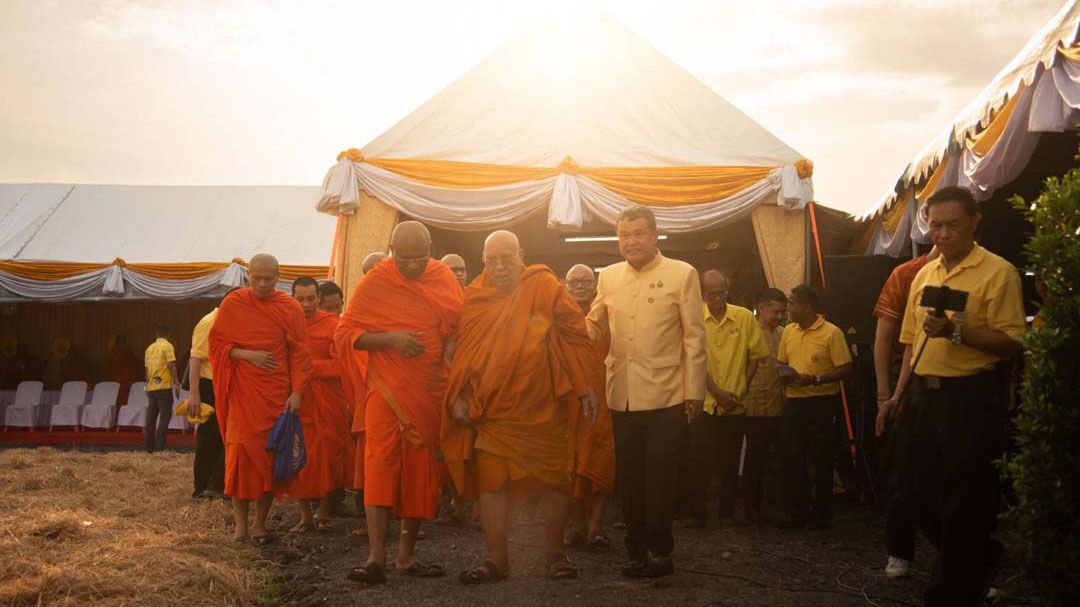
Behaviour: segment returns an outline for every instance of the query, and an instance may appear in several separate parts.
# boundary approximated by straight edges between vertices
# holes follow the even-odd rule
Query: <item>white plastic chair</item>
[[[90,402],[83,408],[80,425],[87,428],[99,428],[110,429],[114,427],[115,422],[118,396],[120,385],[116,382],[101,382],[95,386]]]
[[[146,382],[136,382],[130,386],[127,404],[120,407],[117,416],[117,432],[122,427],[132,427],[145,428],[145,417],[149,402],[146,390]]]
[[[50,408],[49,428],[51,432],[54,426],[71,426],[78,430],[79,421],[88,396],[88,387],[86,382],[80,381],[70,381],[63,384],[58,402]]]
[[[170,420],[169,425],[169,430],[181,430],[182,432],[186,432],[190,430],[192,426],[187,420],[186,416],[173,415]],[[179,397],[174,396],[172,408],[174,412],[180,402],[181,402],[188,397],[190,393],[189,391],[181,390],[179,393]]]
[[[21,427],[33,429],[37,427],[37,422],[42,403],[43,383],[39,381],[24,381],[19,384],[12,404],[5,408],[4,415],[5,432],[9,426]]]

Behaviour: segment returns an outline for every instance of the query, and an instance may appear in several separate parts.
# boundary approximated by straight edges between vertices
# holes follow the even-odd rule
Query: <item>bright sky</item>
[[[0,182],[65,182],[135,184],[319,184],[340,149],[363,146],[522,30],[551,17],[573,18],[582,2],[501,0],[364,2],[219,0],[4,0],[0,5]],[[596,0],[598,5],[815,163],[815,198],[830,206],[856,212],[873,204],[892,184],[906,163],[971,100],[1061,5],[1061,0],[762,0],[730,2],[711,0]]]

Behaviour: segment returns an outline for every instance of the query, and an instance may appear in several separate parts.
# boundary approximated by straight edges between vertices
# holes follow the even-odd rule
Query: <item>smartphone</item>
[[[923,289],[919,306],[954,312],[965,312],[968,298],[968,292],[960,290],[952,289],[947,286],[928,286]]]

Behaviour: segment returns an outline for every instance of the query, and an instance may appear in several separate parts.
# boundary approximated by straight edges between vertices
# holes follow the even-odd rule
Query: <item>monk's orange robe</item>
[[[138,380],[142,369],[140,364],[130,346],[114,344],[108,354],[106,365],[106,380],[119,383],[118,405],[126,404],[131,384]]]
[[[307,456],[306,464],[294,481],[289,484],[287,496],[294,499],[321,499],[331,492],[345,486],[345,457],[352,458],[349,409],[341,379],[341,362],[336,356],[334,336],[339,320],[337,314],[318,310],[312,317],[305,319],[307,345],[313,361],[313,374],[304,393],[300,414],[304,433]]]
[[[496,289],[485,271],[467,287],[459,337],[451,371],[442,436],[442,449],[457,489],[469,499],[478,493],[510,489],[516,498],[519,488],[538,489],[541,485],[569,490],[571,471],[568,418],[570,400],[589,391],[589,362],[592,352],[582,312],[546,265],[527,266],[517,287],[509,294]],[[451,416],[453,404],[459,397],[467,403],[470,426],[459,424]]]
[[[351,440],[347,445],[347,455],[344,472],[346,488],[355,491],[363,491],[364,485],[364,400],[366,396],[366,382],[367,352],[356,350],[348,339],[350,331],[335,330],[334,338],[335,354],[340,360],[341,381],[347,404],[347,411]]]
[[[217,416],[226,451],[225,494],[243,500],[257,499],[269,492],[279,493],[286,487],[272,480],[273,454],[264,450],[267,439],[291,392],[303,394],[313,370],[305,338],[305,319],[300,305],[288,295],[276,291],[265,300],[259,300],[249,287],[231,292],[222,302],[209,337],[211,362],[213,366]],[[269,351],[279,365],[272,371],[265,371],[245,361],[233,361],[228,354],[233,348]]]
[[[360,352],[352,345],[367,332],[417,332],[426,349],[419,355],[408,359],[395,348],[367,352],[364,385],[364,505],[393,507],[399,517],[427,519],[434,517],[441,485],[436,460],[443,402],[447,383],[447,374],[443,359],[443,344],[456,333],[464,295],[452,272],[442,263],[432,260],[419,278],[410,281],[400,272],[392,258],[379,264],[362,278],[355,289],[338,329],[338,340],[349,345],[350,359],[354,372],[365,364]]]
[[[589,363],[589,384],[600,401],[597,419],[591,425],[583,414],[580,403],[575,400],[570,409],[569,426],[571,430],[571,438],[573,465],[573,477],[570,497],[573,502],[582,502],[595,492],[612,493],[614,486],[615,464],[615,450],[612,423],[606,402],[606,371],[605,360],[610,347],[610,336],[606,333],[594,343]]]

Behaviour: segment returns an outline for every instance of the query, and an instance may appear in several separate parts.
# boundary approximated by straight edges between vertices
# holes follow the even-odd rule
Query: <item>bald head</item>
[[[585,312],[589,309],[596,294],[597,281],[593,269],[586,265],[582,264],[575,264],[567,273],[565,279],[566,287],[571,296]]]
[[[464,260],[460,255],[454,254],[447,254],[440,261],[444,264],[449,267],[462,287],[466,287],[467,277],[467,267]]]
[[[705,302],[713,316],[718,318],[723,316],[726,311],[729,287],[730,282],[727,276],[718,270],[708,270],[702,276],[702,295]]]
[[[372,270],[376,265],[384,260],[389,256],[385,252],[377,251],[369,254],[365,257],[362,263],[361,270],[363,274],[366,274]]]
[[[499,230],[490,234],[485,240],[483,255],[485,268],[492,283],[496,288],[509,291],[515,288],[520,279],[524,266],[524,253],[521,249],[518,238],[514,233],[504,230]]]
[[[391,237],[391,246],[394,259],[401,274],[410,280],[414,280],[422,275],[426,269],[430,258],[431,238],[428,228],[419,222],[415,221],[407,221],[399,224],[395,227]]]
[[[279,264],[277,259],[271,255],[263,253],[252,257],[248,265],[248,276],[249,284],[256,298],[263,300],[268,298],[274,293],[279,276]]]

